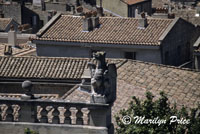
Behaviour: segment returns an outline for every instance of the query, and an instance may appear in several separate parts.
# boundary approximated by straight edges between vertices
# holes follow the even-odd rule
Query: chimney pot
[[[143,13],[145,12],[141,13],[141,18],[138,19],[138,28],[143,29],[145,29],[146,28],[148,24],[147,23],[147,19],[145,13]]]
[[[97,7],[97,16],[103,16],[104,15],[103,12],[103,8],[101,7]]]
[[[138,18],[139,14],[138,13],[138,9],[135,9],[135,18]]]
[[[17,41],[16,32],[15,31],[11,29],[8,33],[8,44],[15,47],[17,46],[17,42],[16,39]]]
[[[100,24],[99,21],[99,17],[91,17],[92,21],[93,28],[98,28]]]
[[[83,31],[91,31],[93,28],[92,24],[93,26],[92,21],[91,17],[87,18],[87,17],[83,19]]]

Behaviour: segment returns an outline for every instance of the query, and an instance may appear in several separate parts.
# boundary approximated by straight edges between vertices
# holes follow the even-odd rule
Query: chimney
[[[91,13],[92,15],[91,20],[92,18],[92,23],[93,29],[96,28],[98,28],[100,24],[99,21],[99,17],[97,17],[97,11],[92,11]]]
[[[84,18],[83,21],[83,31],[89,31],[93,30],[93,25],[92,27],[93,23],[92,25],[92,19],[90,18]]]
[[[138,18],[139,17],[138,10],[139,9],[135,9],[135,18]]]
[[[85,18],[83,18],[83,31],[89,31],[93,30],[93,24],[91,16],[92,16],[92,12],[87,12],[84,14]]]
[[[12,56],[12,46],[8,45],[5,45],[4,50],[4,55],[10,56],[11,54]]]
[[[15,28],[11,28],[9,32],[8,33],[8,44],[15,47],[17,46],[17,40],[16,33],[14,29]]]
[[[141,18],[138,19],[138,28],[143,29],[145,29],[146,28],[148,24],[147,23],[147,19],[144,12],[142,13],[141,14]]]
[[[104,16],[103,12],[103,8],[101,7],[97,7],[97,16]]]
[[[99,21],[99,17],[92,17],[92,22],[93,28],[98,28],[100,24]]]

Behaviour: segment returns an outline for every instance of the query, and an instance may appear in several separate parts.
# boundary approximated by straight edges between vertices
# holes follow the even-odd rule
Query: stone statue
[[[115,64],[107,64],[105,60],[105,57],[106,53],[104,52],[98,52],[93,54],[93,58],[97,61],[97,67],[96,65],[92,63],[88,63],[89,69],[90,67],[91,79],[91,86],[92,102],[99,103],[111,103],[115,101],[116,97],[116,78],[117,74],[116,72],[116,68]]]

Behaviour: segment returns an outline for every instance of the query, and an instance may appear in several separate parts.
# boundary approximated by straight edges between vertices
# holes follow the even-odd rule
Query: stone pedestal
[[[22,100],[30,100],[31,98],[32,97],[25,94],[24,93],[21,97]]]
[[[105,96],[95,95],[91,95],[90,98],[90,102],[93,103],[97,103],[106,104],[107,102],[107,100]]]

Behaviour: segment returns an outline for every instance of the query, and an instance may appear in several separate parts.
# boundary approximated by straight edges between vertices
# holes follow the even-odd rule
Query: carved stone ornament
[[[116,68],[115,64],[107,64],[105,60],[106,53],[104,52],[98,52],[93,54],[93,58],[97,61],[97,67],[96,65],[92,63],[88,63],[89,69],[90,67],[91,79],[91,102],[96,103],[112,103],[115,101],[116,97],[116,76],[117,78]]]

